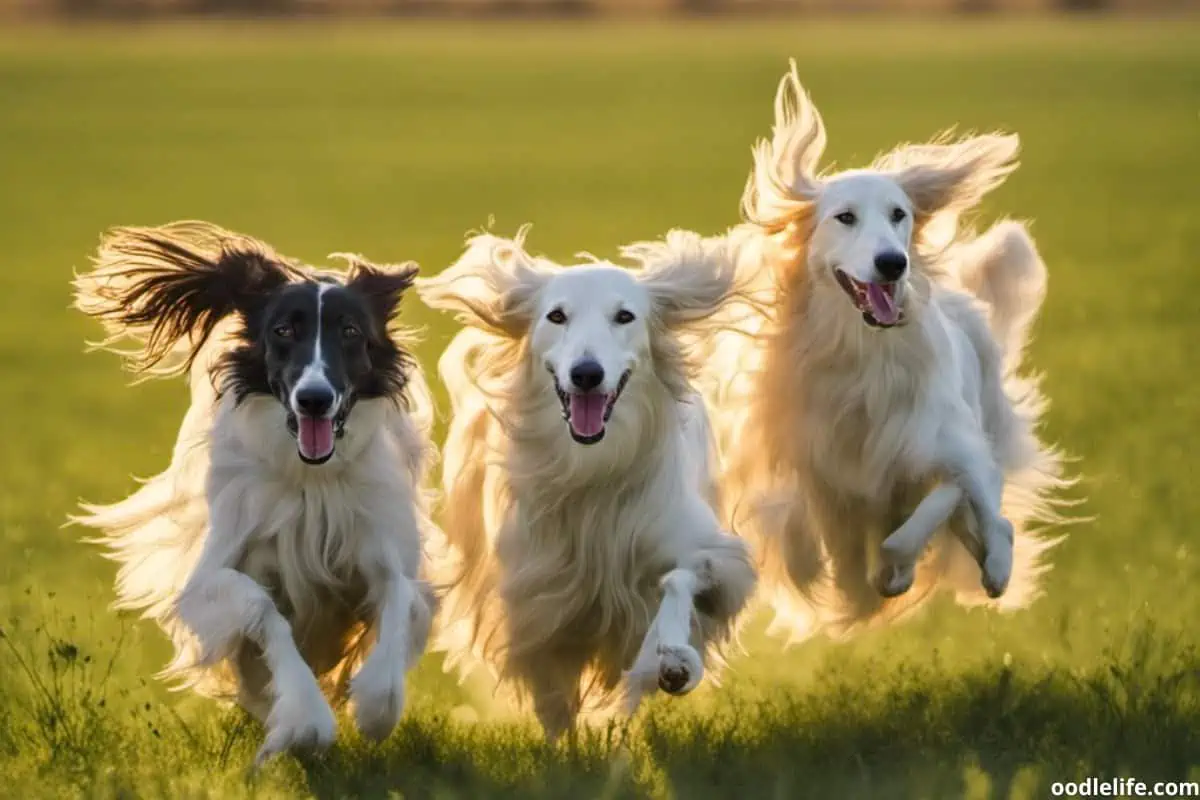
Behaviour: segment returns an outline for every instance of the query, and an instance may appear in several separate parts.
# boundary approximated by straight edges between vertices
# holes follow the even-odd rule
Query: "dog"
[[[1015,169],[1019,142],[1015,135],[982,135],[898,147],[867,168],[822,175],[817,169],[827,136],[822,118],[802,86],[793,62],[776,95],[774,137],[758,142],[743,204],[745,221],[723,237],[749,298],[722,311],[730,325],[706,339],[700,386],[713,410],[723,461],[724,522],[748,535],[760,553],[762,581],[777,614],[773,628],[797,639],[822,631],[837,637],[900,618],[923,604],[939,588],[952,588],[960,602],[1009,609],[1025,607],[1038,595],[1046,551],[1062,539],[1045,536],[1045,525],[1065,521],[1058,508],[1067,479],[1061,451],[1040,441],[1035,430],[1046,404],[1035,377],[1020,374],[1024,347],[1046,291],[1046,269],[1025,226],[1007,220],[973,239],[958,222]]]
[[[266,244],[201,221],[114,229],[104,236],[92,271],[75,278],[75,307],[103,321],[109,337],[98,346],[122,353],[129,368],[143,376],[190,373],[191,400],[168,468],[113,505],[86,505],[74,521],[98,530],[110,557],[119,563],[117,607],[138,610],[161,625],[174,644],[174,658],[162,674],[211,697],[234,699],[267,727],[256,764],[285,749],[329,746],[336,734],[335,715],[321,685],[337,704],[352,699],[358,728],[367,738],[383,739],[394,729],[404,706],[406,673],[425,649],[437,600],[423,572],[423,532],[430,531],[423,485],[429,452],[430,396],[403,334],[389,325],[416,274],[416,265],[378,266],[349,254],[347,274],[317,271],[277,254]],[[133,350],[116,349],[121,339],[133,339]]]
[[[673,234],[660,243],[628,246],[622,254],[642,267],[635,271],[597,260],[567,268],[525,252],[525,229],[511,240],[484,233],[470,239],[462,256],[440,275],[419,280],[416,288],[427,306],[456,313],[464,327],[438,362],[453,414],[443,453],[444,531],[456,560],[437,647],[464,670],[482,661],[519,702],[529,701],[549,740],[574,731],[581,713],[635,712],[641,700],[660,688],[673,696],[693,691],[735,632],[736,619],[754,590],[756,578],[745,542],[722,531],[715,513],[715,470],[706,410],[688,381],[697,366],[679,342],[679,331],[699,330],[735,289],[730,268],[704,268],[724,261],[704,255],[699,237]]]

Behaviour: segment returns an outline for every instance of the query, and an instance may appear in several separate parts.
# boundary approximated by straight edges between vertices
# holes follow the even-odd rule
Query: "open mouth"
[[[904,323],[903,313],[896,300],[898,282],[861,282],[851,277],[839,268],[835,268],[834,273],[839,284],[862,314],[864,321],[874,327],[888,328]]]
[[[632,372],[628,369],[622,376],[614,392],[610,393],[599,391],[580,393],[562,391],[555,377],[555,387],[562,405],[563,416],[568,425],[571,436],[577,443],[590,445],[601,441],[604,437],[607,424]]]
[[[336,440],[344,437],[346,417],[349,409],[343,403],[343,408],[333,417],[315,417],[304,415],[297,415],[289,410],[287,417],[287,428],[297,440],[298,454],[303,462],[310,465],[318,465],[326,463],[334,454]]]

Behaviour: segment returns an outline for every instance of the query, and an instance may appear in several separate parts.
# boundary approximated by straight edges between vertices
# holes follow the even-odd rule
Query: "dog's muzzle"
[[[337,440],[344,438],[346,421],[353,404],[352,400],[348,398],[341,403],[337,412],[331,417],[297,414],[285,405],[287,412],[286,426],[288,430],[297,441],[298,455],[305,464],[316,466],[328,462],[334,454]]]
[[[578,443],[588,445],[597,443],[604,438],[607,423],[610,419],[617,403],[631,375],[632,370],[627,370],[621,377],[615,390],[611,393],[600,391],[565,391],[561,388],[556,374],[551,370],[552,379],[562,407],[563,418],[567,423],[572,438]]]
[[[861,313],[865,324],[878,328],[891,328],[905,324],[905,316],[896,299],[899,282],[862,282],[855,279],[839,268],[834,268],[834,274],[839,285]]]

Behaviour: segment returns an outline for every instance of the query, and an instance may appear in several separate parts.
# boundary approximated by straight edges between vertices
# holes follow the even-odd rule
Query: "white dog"
[[[1045,269],[1026,231],[1014,222],[1001,223],[979,239],[958,238],[957,220],[1016,167],[1017,137],[992,135],[897,149],[868,168],[821,176],[816,169],[826,140],[822,120],[798,81],[794,65],[779,87],[773,140],[759,143],[743,207],[749,220],[724,238],[755,303],[771,312],[755,317],[747,303],[723,311],[739,331],[708,337],[703,386],[714,410],[725,469],[726,511],[731,526],[752,535],[764,557],[764,584],[773,588],[777,619],[799,637],[821,629],[837,635],[911,611],[941,585],[956,589],[961,602],[1021,608],[1035,597],[1043,552],[1053,544],[1029,529],[1033,523],[1057,521],[1052,493],[1066,485],[1058,452],[1039,442],[1034,429],[1044,405],[1035,380],[1017,375],[1029,330],[1045,294]]]
[[[418,281],[418,292],[431,307],[455,311],[465,325],[439,363],[454,408],[444,455],[445,531],[459,559],[455,585],[446,598],[446,646],[453,660],[480,658],[521,698],[531,697],[536,715],[551,740],[570,729],[584,708],[609,709],[624,676],[628,712],[657,687],[677,696],[691,691],[702,678],[704,661],[728,637],[756,582],[744,542],[723,532],[714,513],[710,433],[704,407],[688,383],[695,366],[678,342],[679,331],[705,323],[732,292],[732,269],[705,255],[699,238],[672,234],[664,244],[629,247],[624,253],[644,265],[636,273],[602,262],[565,269],[523,251],[523,235],[512,241],[485,234],[472,239],[459,261],[437,277]]]
[[[421,491],[431,407],[423,378],[390,321],[416,270],[412,264],[386,270],[351,256],[348,276],[312,272],[276,254],[260,242],[202,223],[179,223],[158,228],[117,229],[105,237],[93,271],[76,279],[76,306],[105,322],[112,343],[129,336],[140,346],[124,354],[137,372],[178,373],[190,368],[191,398],[170,466],[123,501],[107,506],[86,505],[77,521],[99,530],[119,565],[118,607],[140,610],[161,625],[173,641],[176,656],[164,673],[209,696],[233,697],[268,727],[258,761],[290,747],[327,746],[336,734],[335,716],[318,680],[340,701],[348,687],[360,731],[376,740],[390,734],[403,709],[406,672],[425,650],[435,599],[421,578],[424,501]]]

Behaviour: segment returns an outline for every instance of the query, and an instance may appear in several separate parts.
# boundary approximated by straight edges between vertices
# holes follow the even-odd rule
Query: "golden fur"
[[[1066,486],[1060,452],[1040,442],[1035,431],[1045,405],[1036,376],[1020,375],[1023,350],[1045,291],[1045,269],[1025,229],[1008,221],[975,239],[959,230],[958,219],[1015,169],[1016,137],[984,136],[897,147],[865,169],[822,176],[816,171],[826,137],[822,119],[799,83],[794,66],[780,84],[773,138],[759,142],[743,205],[748,221],[723,236],[754,301],[731,304],[722,314],[735,330],[709,337],[701,386],[711,406],[724,461],[725,523],[748,536],[760,552],[762,581],[780,626],[797,638],[819,631],[836,635],[901,618],[942,588],[953,589],[959,602],[1008,609],[1025,607],[1038,595],[1045,551],[1057,541],[1039,532],[1041,524],[1062,521],[1054,509],[1056,492]],[[889,186],[900,189],[912,223],[898,228],[910,265],[902,297],[905,324],[884,331],[869,328],[832,278],[830,253],[841,228],[824,226],[822,201],[837,190],[852,201]],[[918,520],[904,524],[923,499],[937,492],[955,508],[948,525],[939,525],[914,566],[882,543],[900,527],[910,542]],[[987,558],[978,513],[997,515],[993,535],[1012,522],[1011,579],[983,591],[981,565]],[[960,473],[977,471],[1003,482],[1003,509],[980,510],[957,484]]]
[[[630,710],[673,670],[684,669],[687,682],[669,691],[689,691],[699,679],[705,657],[712,660],[750,594],[755,578],[744,543],[721,532],[710,504],[714,488],[707,419],[688,379],[697,366],[678,341],[678,330],[701,324],[731,294],[731,269],[704,270],[699,238],[671,237],[665,245],[628,248],[644,269],[633,274],[599,262],[566,270],[524,253],[522,239],[473,238],[461,260],[441,275],[417,284],[424,300],[433,307],[455,310],[469,327],[457,334],[438,367],[451,399],[452,416],[444,453],[444,528],[455,555],[439,648],[447,651],[450,664],[465,667],[482,660],[518,699],[528,698],[551,738],[568,729],[582,710],[609,711],[622,687]],[[644,343],[629,353],[637,361],[602,442],[590,446],[571,441],[532,329],[545,310],[538,300],[553,287],[590,277],[620,288],[636,306],[640,292],[649,295]],[[580,302],[600,302],[593,292]]]

